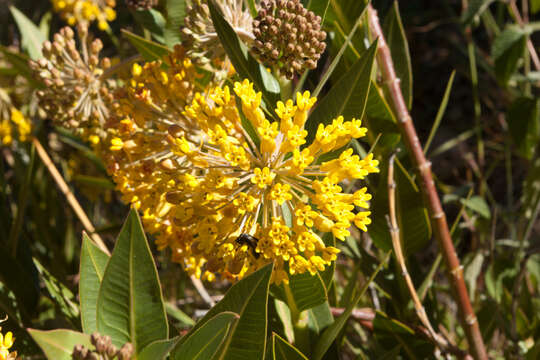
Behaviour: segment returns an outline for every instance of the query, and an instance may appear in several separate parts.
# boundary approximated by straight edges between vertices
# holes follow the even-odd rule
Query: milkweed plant
[[[538,59],[533,36],[539,4],[513,1],[460,6],[448,0],[438,22],[454,23],[465,67],[452,74],[447,85],[437,76],[413,81],[412,64],[427,72],[419,45],[406,42],[421,28],[410,25],[433,16],[408,4],[349,0],[44,0],[31,4],[14,0],[6,13],[9,30],[0,30],[0,132],[2,201],[7,205],[0,215],[3,246],[0,271],[0,360],[45,358],[57,360],[200,359],[506,358],[533,359],[539,355],[538,336],[538,247],[534,245],[540,199],[538,187]],[[464,73],[460,90],[473,94],[455,109],[471,105],[474,127],[445,142],[435,135],[444,122],[454,79]],[[439,154],[463,151],[469,152],[453,164]],[[402,22],[399,7],[416,14]],[[492,181],[492,175],[501,173],[506,187]],[[423,94],[412,93],[418,81],[425,85]],[[492,85],[489,96],[483,93],[484,81]]]

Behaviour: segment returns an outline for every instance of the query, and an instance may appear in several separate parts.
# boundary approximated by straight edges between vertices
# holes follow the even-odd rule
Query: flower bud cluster
[[[219,39],[211,18],[210,12],[206,0],[193,0],[187,6],[186,10],[185,25],[182,29],[183,46],[186,47],[188,55],[195,64],[208,66],[211,71],[218,70],[222,70],[216,75],[226,76],[230,66],[229,62],[226,58],[226,53]],[[248,9],[243,10],[243,0],[217,0],[215,3],[223,15],[225,19],[235,31],[239,37],[245,41],[249,42],[253,39],[252,28],[252,18]]]
[[[53,42],[45,41],[42,51],[44,58],[29,63],[37,80],[42,82],[46,86],[37,92],[42,107],[57,125],[73,130],[79,135],[93,144],[99,143],[102,136],[103,126],[109,114],[108,105],[113,99],[111,90],[112,84],[102,78],[105,69],[110,68],[110,60],[106,58],[100,59],[99,54],[103,46],[99,39],[91,41],[88,37],[87,27],[80,25],[78,31],[80,42],[80,52],[77,48],[73,30],[68,27],[61,29],[59,33],[55,34]]]
[[[127,7],[133,10],[140,10],[140,9],[144,10],[148,10],[158,5],[158,0],[125,0]]]
[[[97,21],[98,26],[101,30],[105,30],[109,27],[108,22],[113,21],[116,17],[116,13],[114,9],[116,5],[116,0],[52,0],[53,8],[68,24],[72,26],[76,24],[84,24],[88,25],[90,22]]]
[[[295,73],[301,74],[304,70],[316,68],[317,62],[325,49],[326,32],[321,30],[321,18],[305,8],[299,0],[272,0],[260,2],[261,8],[253,23],[253,32],[255,39],[252,51],[267,66],[279,69],[287,78],[291,79]]]
[[[77,360],[111,360],[115,359],[120,360],[130,360],[133,354],[134,349],[132,343],[125,343],[119,350],[114,344],[113,346],[110,336],[103,336],[98,333],[93,333],[90,338],[91,343],[95,348],[93,351],[79,344],[74,347],[72,354],[72,359]]]

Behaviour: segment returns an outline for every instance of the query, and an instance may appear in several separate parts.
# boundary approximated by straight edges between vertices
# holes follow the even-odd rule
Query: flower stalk
[[[377,61],[383,78],[383,83],[388,87],[389,99],[398,118],[398,126],[408,150],[410,156],[418,171],[420,182],[419,186],[425,199],[435,235],[439,243],[442,254],[447,266],[449,279],[453,289],[461,317],[461,322],[466,334],[471,352],[475,359],[487,359],[487,354],[476,317],[471,304],[463,276],[463,268],[456,253],[449,230],[445,214],[442,208],[440,199],[437,193],[431,171],[431,164],[425,157],[413,123],[402,94],[399,80],[396,75],[389,47],[386,43],[379,21],[376,10],[368,4],[368,19],[370,29],[374,37],[378,39]]]

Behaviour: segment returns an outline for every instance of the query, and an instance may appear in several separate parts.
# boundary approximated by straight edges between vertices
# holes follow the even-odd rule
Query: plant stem
[[[390,51],[384,37],[379,21],[377,13],[372,6],[368,4],[368,21],[373,36],[378,39],[377,61],[381,72],[384,84],[388,86],[388,93],[398,119],[398,125],[412,161],[417,168],[420,182],[419,186],[426,201],[432,224],[433,229],[449,272],[449,279],[455,294],[457,304],[460,311],[462,325],[466,334],[471,352],[475,359],[487,359],[487,355],[476,317],[472,308],[463,276],[463,269],[457,256],[448,227],[447,220],[440,201],[431,172],[431,163],[425,157],[413,123],[406,106],[400,87],[400,81],[396,75]]]
[[[79,203],[61,175],[57,169],[49,156],[37,138],[33,138],[32,140],[38,155],[53,178],[60,190],[64,195],[85,229],[89,234],[90,237],[101,250],[110,255],[110,252],[101,238]]]

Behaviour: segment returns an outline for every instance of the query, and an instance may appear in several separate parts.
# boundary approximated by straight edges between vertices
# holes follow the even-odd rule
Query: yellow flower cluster
[[[14,340],[13,336],[11,332],[7,332],[4,336],[0,331],[0,360],[13,360],[16,358],[17,354],[16,352],[9,352],[9,349],[13,346]],[[1,332],[1,328],[0,326],[0,330]]]
[[[202,93],[192,93],[195,73],[188,59],[181,60],[182,53],[177,49],[172,66],[165,71],[159,62],[133,66],[133,81],[125,90],[119,111],[121,118],[110,141],[110,147],[116,158],[110,170],[125,198],[140,210],[147,230],[155,234],[158,249],[171,249],[173,260],[181,263],[189,273],[212,281],[218,273],[228,279],[238,279],[271,262],[275,263],[274,283],[288,282],[288,274],[317,273],[336,260],[337,248],[325,245],[318,233],[331,232],[337,239],[344,240],[353,224],[364,231],[370,222],[368,209],[371,196],[365,187],[352,194],[344,194],[339,183],[345,180],[364,179],[369,173],[378,172],[378,163],[371,154],[362,159],[349,148],[332,160],[325,160],[320,156],[344,147],[351,139],[363,137],[367,131],[356,118],[347,122],[340,116],[328,125],[320,125],[311,144],[306,144],[307,131],[303,127],[316,100],[308,92],[296,94],[296,99],[277,103],[274,116],[262,109],[260,93],[255,92],[250,81],[236,82],[232,91],[228,86],[212,88]]]
[[[125,201],[133,204],[147,213],[151,211],[159,213],[161,208],[166,202],[164,198],[166,183],[174,177],[174,173],[169,173],[170,162],[169,157],[171,156],[167,139],[171,125],[190,131],[190,127],[185,123],[182,113],[184,108],[191,100],[198,75],[190,60],[186,56],[183,48],[177,45],[172,53],[164,59],[166,66],[160,61],[147,63],[143,66],[133,64],[131,81],[123,88],[119,89],[115,95],[116,100],[115,119],[111,119],[108,130],[109,151],[106,160],[109,172],[115,181]],[[160,218],[151,222],[145,214],[145,224],[148,230],[154,232],[161,230],[164,226]]]
[[[116,0],[51,0],[55,11],[71,26],[80,23],[89,23],[97,20],[99,29],[105,30],[109,27],[108,22],[113,21],[116,17],[116,13],[114,9],[116,5]]]
[[[0,145],[9,145],[13,142],[14,136],[14,125],[18,136],[18,140],[22,142],[27,141],[31,132],[31,123],[29,119],[25,118],[21,112],[15,108],[11,108],[11,116],[8,118],[4,118],[0,119]]]

